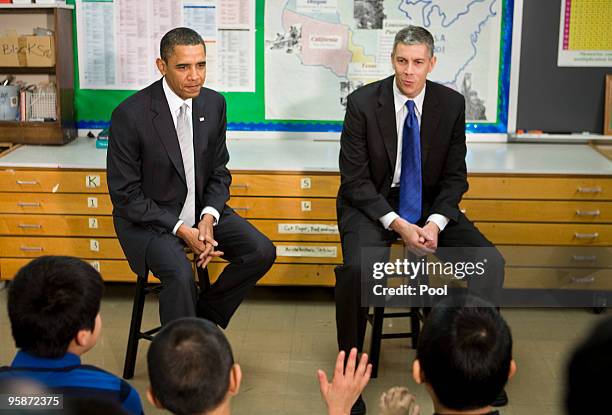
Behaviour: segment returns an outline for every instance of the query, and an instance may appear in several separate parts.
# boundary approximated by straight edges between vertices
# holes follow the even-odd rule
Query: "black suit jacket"
[[[349,96],[341,139],[341,146],[339,162],[341,177],[338,199],[339,220],[342,221],[343,207],[357,208],[375,222],[393,210],[387,199],[394,174],[397,154],[397,135],[393,89],[394,76],[358,88]],[[456,222],[460,213],[458,206],[462,196],[468,188],[466,164],[465,121],[465,101],[462,95],[451,89],[436,83],[427,81],[421,120],[422,196],[423,204],[422,219],[433,213],[439,213]]]
[[[116,233],[132,269],[136,273],[144,272],[146,251],[149,241],[156,233],[171,232],[178,221],[187,193],[187,187],[181,153],[176,131],[160,78],[160,80],[123,101],[112,113],[107,161],[107,178],[110,196],[113,204],[113,215]],[[226,166],[229,156],[226,146],[226,105],[224,97],[210,89],[202,88],[199,96],[193,99],[192,114],[196,191],[196,219],[204,206],[212,206],[221,214],[229,197],[230,174]]]

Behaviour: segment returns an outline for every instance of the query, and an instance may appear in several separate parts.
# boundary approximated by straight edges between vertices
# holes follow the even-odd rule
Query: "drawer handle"
[[[597,186],[595,187],[578,187],[577,191],[579,192],[577,193],[601,193],[602,189],[601,187]]]
[[[17,205],[21,207],[40,207],[42,203],[38,202],[17,202]]]
[[[591,256],[573,255],[572,258],[573,261],[578,262],[594,262],[597,260],[597,256],[593,255]]]
[[[43,251],[43,248],[41,247],[22,246],[21,246],[20,249],[20,250],[28,252],[39,252]]]
[[[598,232],[590,233],[580,233],[576,232],[574,235],[576,239],[594,239],[598,238],[599,235]]]
[[[596,217],[600,215],[600,210],[588,211],[582,211],[578,209],[577,211],[576,209],[576,215],[579,216],[583,216]]]
[[[247,185],[249,184],[237,184],[235,185],[230,185],[230,188],[238,189],[242,189],[247,190],[249,186]]]
[[[19,185],[37,185],[40,183],[36,180],[28,181],[21,180],[18,180],[15,182]]]
[[[233,207],[234,210],[245,211],[247,211],[251,209],[247,207],[246,207]]]
[[[575,284],[588,284],[593,283],[595,282],[595,278],[594,276],[590,276],[588,277],[570,277],[570,283]]]
[[[42,225],[38,224],[18,224],[18,227],[24,229],[41,229],[42,227]]]

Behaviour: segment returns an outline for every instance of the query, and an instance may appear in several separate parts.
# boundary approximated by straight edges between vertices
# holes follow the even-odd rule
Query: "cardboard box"
[[[13,67],[20,66],[19,58],[18,54],[19,50],[18,36],[15,34],[8,34],[0,36],[0,67]]]
[[[19,46],[20,62],[22,62],[23,66],[32,67],[50,67],[55,65],[55,61],[54,40],[52,36],[19,36]]]

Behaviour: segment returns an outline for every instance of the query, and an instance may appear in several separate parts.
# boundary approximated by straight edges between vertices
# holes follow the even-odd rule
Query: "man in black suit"
[[[337,199],[337,212],[343,252],[344,264],[336,269],[336,313],[338,342],[340,350],[350,350],[353,346],[362,351],[366,326],[367,308],[361,301],[361,276],[371,279],[371,247],[387,247],[399,237],[410,252],[417,256],[434,253],[438,247],[490,247],[487,277],[469,283],[474,292],[499,291],[503,283],[503,258],[493,246],[460,211],[458,206],[464,192],[468,189],[466,165],[465,120],[465,102],[463,96],[451,89],[426,79],[436,64],[432,35],[425,28],[410,26],[399,31],[396,36],[391,57],[395,75],[362,87],[349,95],[341,139],[340,164],[341,183]],[[360,398],[353,408],[352,414],[365,414],[365,405]],[[383,249],[387,258],[375,258],[379,262],[388,260],[388,249]],[[455,257],[442,259],[454,261],[471,259]]]
[[[163,78],[128,98],[117,107],[112,114],[107,162],[108,185],[113,207],[114,225],[121,245],[133,271],[142,275],[147,267],[162,283],[159,305],[162,324],[181,317],[198,316],[206,318],[225,328],[233,314],[249,290],[268,271],[275,259],[275,247],[266,237],[227,206],[231,176],[226,166],[229,159],[226,143],[226,104],[223,96],[203,86],[206,66],[206,52],[203,40],[195,31],[187,28],[176,28],[165,34],[160,43],[160,58],[155,62]],[[186,246],[198,256],[197,265],[204,269],[212,258],[221,256],[229,262],[217,281],[198,297],[191,265],[184,252]]]

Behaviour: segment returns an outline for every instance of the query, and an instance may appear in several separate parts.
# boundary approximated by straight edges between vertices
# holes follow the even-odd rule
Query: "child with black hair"
[[[419,338],[415,362],[413,364],[413,377],[418,384],[424,383],[432,399],[436,414],[481,414],[496,415],[500,412],[493,411],[491,405],[503,390],[509,378],[513,376],[517,367],[512,357],[512,337],[508,325],[496,309],[485,301],[469,295],[446,298],[435,306],[427,318]]]
[[[139,395],[128,383],[112,374],[93,366],[81,364],[80,356],[95,346],[101,331],[102,323],[99,311],[104,287],[101,276],[91,265],[77,258],[61,256],[42,256],[30,262],[20,269],[9,287],[8,296],[8,312],[16,347],[20,349],[10,366],[0,367],[0,381],[27,379],[36,381],[54,393],[63,394],[65,400],[94,397],[119,403],[127,413],[140,415],[143,411]]]

